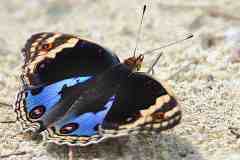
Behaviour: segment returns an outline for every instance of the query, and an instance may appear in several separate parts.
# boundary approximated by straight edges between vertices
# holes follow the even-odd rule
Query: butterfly
[[[68,34],[48,32],[33,34],[27,41],[22,51],[24,59],[21,76],[22,86],[17,95],[15,106],[15,110],[18,122],[20,123],[24,132],[33,136],[42,135],[46,141],[61,144],[85,146],[99,142],[110,137],[118,137],[141,132],[162,131],[172,128],[180,122],[182,113],[178,101],[167,84],[158,81],[148,74],[139,71],[144,58],[143,55],[135,56],[128,58],[121,63],[119,59],[112,51],[94,42],[79,38],[78,36]]]

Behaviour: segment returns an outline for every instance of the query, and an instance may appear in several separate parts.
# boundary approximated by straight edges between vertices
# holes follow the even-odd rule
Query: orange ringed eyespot
[[[45,43],[47,44],[43,44],[41,50],[45,51],[49,51],[53,46],[53,44],[51,43]]]

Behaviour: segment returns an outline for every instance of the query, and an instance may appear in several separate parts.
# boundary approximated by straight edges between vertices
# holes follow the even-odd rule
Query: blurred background
[[[214,159],[225,160],[240,160],[240,154],[238,129],[240,125],[240,99],[240,76],[239,72],[240,52],[240,1],[232,0],[174,0],[170,1],[162,0],[123,0],[119,1],[109,0],[34,0],[30,1],[20,0],[0,0],[0,103],[14,104],[14,97],[19,87],[19,76],[23,62],[20,52],[26,41],[33,34],[39,32],[60,32],[72,34],[94,41],[112,50],[123,60],[132,55],[136,40],[137,32],[140,21],[143,5],[147,3],[147,10],[142,28],[141,39],[138,49],[138,53],[164,45],[177,39],[182,39],[186,33],[194,33],[194,38],[179,44],[164,49],[164,54],[155,68],[155,77],[160,80],[166,80],[172,87],[181,104],[183,112],[183,119],[181,124],[172,130],[160,134],[142,135],[126,137],[92,146],[78,149],[77,158],[82,159],[131,159],[182,160],[210,160]],[[19,160],[42,159],[66,159],[67,155],[66,147],[12,138],[20,130],[15,123],[1,123],[0,128],[0,159],[15,159]],[[15,120],[15,114],[11,106],[0,105],[0,122],[10,122]],[[145,56],[144,69],[148,68],[157,55]],[[18,153],[21,155],[13,155]]]

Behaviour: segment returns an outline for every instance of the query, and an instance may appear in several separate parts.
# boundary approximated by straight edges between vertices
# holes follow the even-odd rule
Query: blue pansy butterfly
[[[165,84],[159,82],[148,75],[139,71],[143,59],[143,55],[130,57],[121,63],[117,56],[107,49],[95,43],[85,40],[73,35],[58,33],[39,33],[32,36],[27,42],[22,50],[24,57],[24,64],[22,68],[22,87],[17,96],[15,104],[15,111],[17,115],[17,119],[20,123],[25,133],[29,133],[33,136],[41,134],[47,141],[61,144],[85,146],[90,144],[97,143],[106,138],[122,136],[132,133],[155,131],[160,131],[172,128],[180,122],[181,118],[181,112],[179,104],[173,94]]]

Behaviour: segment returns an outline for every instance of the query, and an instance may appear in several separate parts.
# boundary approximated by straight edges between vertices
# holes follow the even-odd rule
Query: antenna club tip
[[[146,10],[147,6],[145,4],[143,7],[143,15]]]

